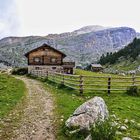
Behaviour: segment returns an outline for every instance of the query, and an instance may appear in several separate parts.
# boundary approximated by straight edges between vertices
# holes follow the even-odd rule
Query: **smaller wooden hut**
[[[101,64],[91,64],[91,71],[96,72],[102,72],[103,70],[103,68]]]

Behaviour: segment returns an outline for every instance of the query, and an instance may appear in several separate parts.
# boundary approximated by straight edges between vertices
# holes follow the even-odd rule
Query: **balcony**
[[[71,68],[75,67],[75,62],[63,62],[63,65],[62,66],[66,68]]]

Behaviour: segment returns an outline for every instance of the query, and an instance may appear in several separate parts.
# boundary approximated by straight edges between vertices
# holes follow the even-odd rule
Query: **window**
[[[39,70],[40,68],[39,67],[35,67],[35,70]]]
[[[55,58],[51,58],[51,62],[54,63],[55,63],[57,59]]]
[[[48,50],[49,49],[43,48],[43,52],[42,53],[44,56],[48,54]]]
[[[38,63],[39,61],[40,63],[40,58],[39,57],[35,57],[34,60],[34,62]]]
[[[52,67],[52,70],[55,70],[56,68],[57,67]]]

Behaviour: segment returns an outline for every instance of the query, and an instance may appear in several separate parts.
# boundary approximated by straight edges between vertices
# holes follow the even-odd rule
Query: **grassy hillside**
[[[139,110],[140,103],[140,99],[139,97],[135,97],[129,96],[123,92],[112,92],[110,96],[109,96],[104,92],[93,92],[84,92],[84,96],[79,96],[79,92],[66,87],[63,87],[48,80],[44,82],[44,84],[48,91],[50,91],[54,96],[56,100],[57,107],[56,110],[56,114],[57,118],[56,121],[58,132],[58,140],[75,140],[80,139],[78,140],[83,140],[83,138],[79,136],[73,136],[69,137],[64,134],[64,123],[77,107],[89,99],[95,97],[93,96],[98,96],[102,97],[105,101],[108,107],[110,114],[111,115],[115,114],[117,116],[115,121],[122,125],[124,124],[124,120],[127,119],[130,121],[126,124],[128,126],[128,130],[123,132],[121,136],[118,136],[118,139],[122,139],[120,138],[124,136],[129,136],[135,139],[139,138],[140,136],[140,132],[139,134],[140,129],[137,125],[140,121],[140,108]],[[96,75],[104,76],[108,74],[102,74],[90,72],[88,71],[76,70],[76,74],[80,74],[98,76]],[[136,123],[130,123],[133,119]]]
[[[125,71],[136,70],[139,68],[140,64],[140,58],[138,58],[134,61],[133,61],[130,59],[131,60],[127,59],[129,60],[124,60],[120,62],[114,63],[116,64],[111,65],[111,68],[115,70],[121,70]]]
[[[2,118],[9,114],[10,111],[14,109],[14,108],[17,104],[22,98],[25,94],[25,89],[26,91],[24,83],[22,81],[18,80],[11,76],[3,74],[0,74],[0,118]]]
[[[135,38],[132,43],[131,43],[123,49],[120,50],[120,51],[113,53],[107,53],[106,56],[104,55],[101,56],[99,63],[101,63],[103,65],[111,65],[112,68],[122,70],[132,70],[137,69],[140,64],[140,39],[137,39]]]

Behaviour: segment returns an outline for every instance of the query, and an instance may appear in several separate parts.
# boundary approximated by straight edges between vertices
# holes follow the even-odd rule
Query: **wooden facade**
[[[25,54],[26,58],[27,56],[28,62],[28,70],[30,74],[32,70],[39,70],[43,69],[42,70],[46,69],[47,71],[51,71],[62,72],[60,73],[64,72],[70,74],[74,73],[73,72],[73,69],[75,65],[75,63],[73,62],[63,62],[63,60],[66,56],[65,54],[61,52],[46,44],[43,44],[43,45]]]

